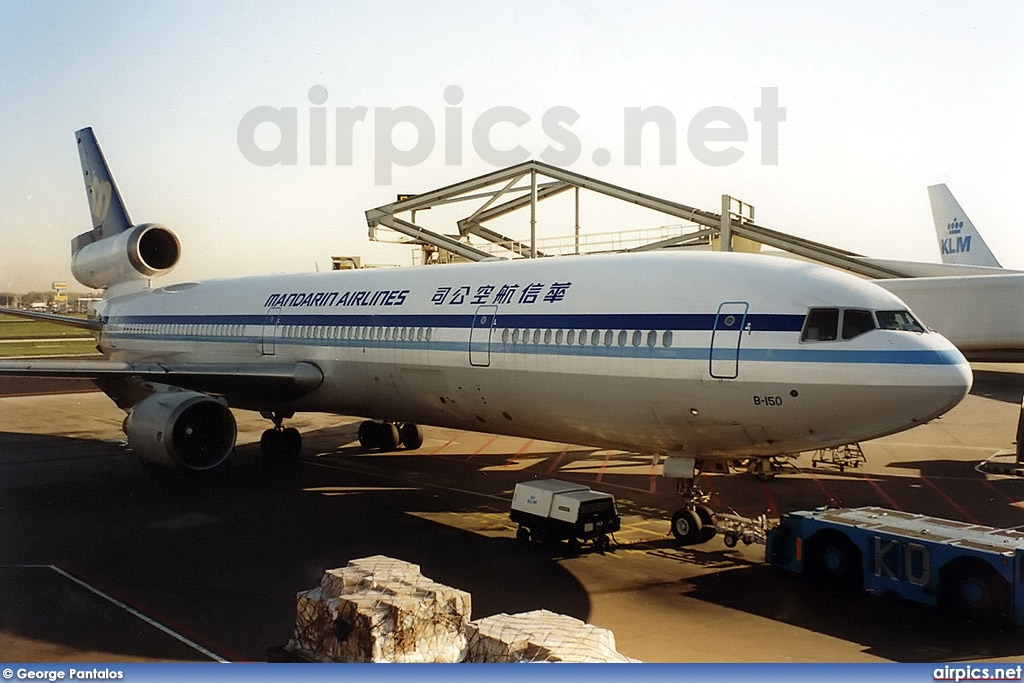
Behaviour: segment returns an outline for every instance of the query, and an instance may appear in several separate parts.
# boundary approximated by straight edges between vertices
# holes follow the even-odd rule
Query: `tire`
[[[360,445],[364,450],[369,451],[378,448],[380,439],[379,436],[379,424],[372,421],[365,421],[360,424],[358,432],[358,438]]]
[[[723,541],[727,548],[733,548],[737,546],[738,540],[736,536],[731,533],[726,533],[723,538]]]
[[[418,424],[410,423],[403,423],[399,429],[401,443],[406,450],[417,450],[423,445],[423,433],[421,428]]]
[[[1012,616],[1011,591],[1009,584],[991,565],[977,558],[965,558],[949,564],[940,570],[937,600],[941,609],[955,618],[972,622],[974,626],[987,625],[1000,625]]]
[[[675,512],[672,518],[671,528],[672,533],[680,544],[685,545],[692,545],[700,542],[701,528],[702,530],[701,520],[695,511],[687,508],[681,508]]]
[[[299,431],[295,428],[286,428],[281,433],[280,442],[283,456],[292,460],[297,460],[302,451],[302,437]]]
[[[378,447],[381,452],[390,452],[396,450],[401,441],[398,428],[394,423],[384,423],[379,426],[379,438]]]
[[[805,572],[815,579],[844,591],[854,591],[863,588],[862,552],[843,534],[832,530],[825,530],[817,533],[808,539],[805,549]]]
[[[280,445],[281,441],[280,434],[276,429],[267,429],[261,434],[260,447],[261,453],[265,460],[272,461],[276,459],[280,450]]]
[[[516,538],[517,542],[525,544],[531,542],[531,534],[529,529],[525,527],[520,526],[517,530],[516,534]]]
[[[701,528],[698,543],[705,543],[713,539],[717,533],[716,524],[717,526],[717,518],[713,510],[708,505],[696,505],[695,511],[701,523]]]

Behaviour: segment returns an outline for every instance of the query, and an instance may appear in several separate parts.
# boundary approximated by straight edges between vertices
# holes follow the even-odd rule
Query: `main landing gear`
[[[263,432],[260,443],[261,453],[269,464],[279,465],[297,461],[302,449],[302,436],[296,428],[285,428],[283,424],[284,420],[293,416],[294,412],[275,412],[261,414],[274,422],[274,427]]]
[[[412,423],[403,423],[366,421],[360,424],[358,434],[359,443],[364,450],[386,452],[394,451],[401,445],[407,450],[416,450],[423,444],[423,431],[419,425]]]

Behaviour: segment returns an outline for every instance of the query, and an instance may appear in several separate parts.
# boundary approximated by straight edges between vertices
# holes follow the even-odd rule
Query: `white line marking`
[[[16,567],[29,568],[47,568],[70,580],[112,604],[122,609],[213,660],[220,663],[228,663],[228,661],[178,633],[111,596],[56,566],[57,565],[15,565]]]

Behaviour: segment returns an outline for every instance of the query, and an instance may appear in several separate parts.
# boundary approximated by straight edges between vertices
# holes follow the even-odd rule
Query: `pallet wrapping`
[[[614,636],[611,631],[591,625],[577,619],[545,610],[516,614],[499,614],[469,623],[469,652],[466,661],[474,663],[549,662],[601,663],[624,663],[634,661],[616,651]]]
[[[432,662],[453,663],[465,660],[467,645],[466,629],[471,612],[471,599],[468,593],[439,584],[421,574],[419,566],[383,556],[374,556],[351,561],[347,567],[325,571],[318,587],[298,594],[295,632],[286,649],[312,660],[326,662]]]

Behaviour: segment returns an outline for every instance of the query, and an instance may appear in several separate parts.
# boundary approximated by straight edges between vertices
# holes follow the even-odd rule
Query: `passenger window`
[[[853,309],[848,309],[843,311],[842,338],[845,340],[852,339],[875,328],[874,318],[870,311]]]
[[[878,320],[878,324],[881,329],[903,331],[908,331],[921,333],[925,332],[924,327],[907,311],[878,311],[876,314]]]
[[[836,341],[839,319],[839,308],[822,308],[820,309],[811,309],[807,315],[801,341]]]

